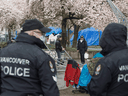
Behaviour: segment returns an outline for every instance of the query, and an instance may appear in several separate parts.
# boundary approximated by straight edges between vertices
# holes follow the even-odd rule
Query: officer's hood
[[[44,43],[44,42],[34,36],[31,36],[26,33],[20,33],[16,39],[16,42],[23,42],[31,44],[35,44],[41,48],[43,49],[47,49],[47,48]]]
[[[127,36],[127,29],[124,25],[115,23],[112,23],[108,25],[104,30],[102,34],[102,36],[100,40],[99,45],[101,46],[102,50],[100,53],[105,56],[106,55],[111,52],[113,51],[120,50],[126,48],[127,48],[126,42]]]

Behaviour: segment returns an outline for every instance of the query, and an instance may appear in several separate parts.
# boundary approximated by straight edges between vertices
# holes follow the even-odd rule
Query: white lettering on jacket
[[[0,62],[3,63],[1,62],[6,63],[12,63],[25,65],[29,65],[30,61],[26,59],[17,58],[9,57],[0,57]]]
[[[123,65],[119,67],[120,72],[121,71],[125,71],[128,70],[128,65]]]
[[[118,77],[117,82],[120,82],[122,79],[124,82],[128,82],[128,74],[118,74]]]
[[[30,68],[23,68],[19,67],[5,66],[1,66],[1,72],[2,70],[4,74],[7,75],[15,76],[19,76],[22,77],[20,76],[26,77],[30,77]]]

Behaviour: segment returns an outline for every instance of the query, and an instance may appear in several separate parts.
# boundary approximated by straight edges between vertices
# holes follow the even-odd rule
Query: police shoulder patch
[[[101,68],[101,64],[99,64],[96,68],[95,75],[98,75],[100,72]]]

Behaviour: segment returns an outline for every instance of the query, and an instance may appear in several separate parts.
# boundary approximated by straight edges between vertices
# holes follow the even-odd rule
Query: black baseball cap
[[[22,26],[22,28],[23,28],[21,32],[28,31],[36,29],[40,30],[42,33],[46,33],[51,31],[51,29],[46,27],[44,27],[44,26],[39,20],[35,19],[31,19],[29,20],[25,20],[25,22]]]

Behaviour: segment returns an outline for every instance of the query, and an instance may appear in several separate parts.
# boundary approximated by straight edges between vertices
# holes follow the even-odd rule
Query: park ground
[[[68,87],[68,88],[60,90],[60,96],[91,96],[89,94],[83,93],[78,93],[76,94],[72,93],[72,90],[77,90],[72,87]]]

